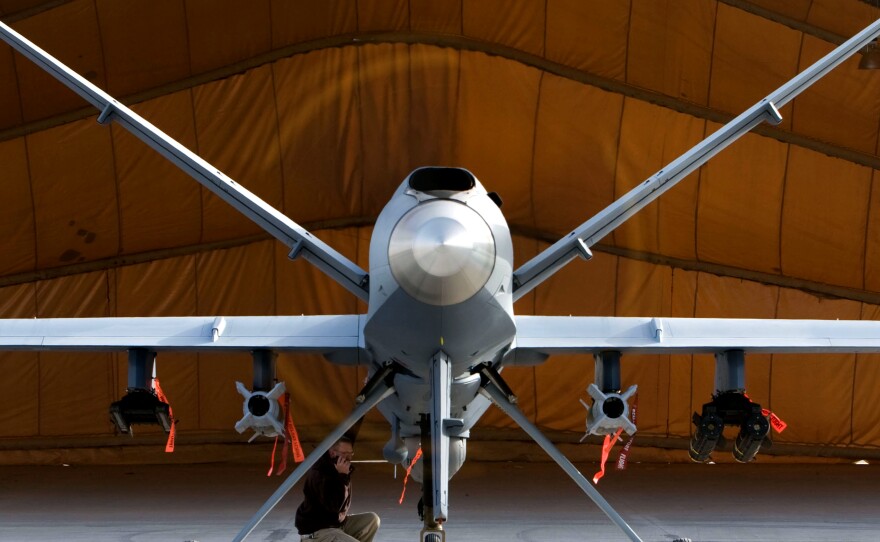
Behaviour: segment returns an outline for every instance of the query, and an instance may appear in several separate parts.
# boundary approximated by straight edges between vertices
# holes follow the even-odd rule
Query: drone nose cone
[[[428,221],[421,226],[413,239],[412,246],[413,258],[423,272],[429,275],[437,277],[451,277],[465,268],[474,249],[474,243],[464,226],[456,220],[444,217],[438,217]]]
[[[447,200],[434,200],[415,207],[400,220],[393,230],[389,245],[389,260],[393,276],[404,290],[418,300],[435,305],[449,305],[462,302],[477,293],[488,280],[494,268],[495,256],[495,244],[491,231],[486,223],[475,211],[460,203]]]

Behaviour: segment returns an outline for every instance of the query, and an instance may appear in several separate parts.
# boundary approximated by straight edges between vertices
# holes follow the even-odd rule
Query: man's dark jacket
[[[295,520],[295,524],[300,534],[310,534],[322,529],[331,528],[340,528],[349,510],[351,499],[351,483],[350,474],[341,474],[336,469],[334,460],[330,457],[329,453],[325,453],[311,468],[306,475],[304,486],[304,500],[297,510]]]

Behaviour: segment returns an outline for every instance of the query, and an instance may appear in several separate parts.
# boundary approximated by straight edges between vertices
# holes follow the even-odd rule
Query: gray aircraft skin
[[[409,467],[420,447],[425,454],[412,471],[422,483],[426,511],[420,541],[444,541],[449,507],[448,482],[464,461],[468,434],[490,403],[496,405],[524,429],[633,542],[641,539],[593,486],[516,406],[516,397],[499,375],[504,366],[540,363],[553,353],[592,353],[595,359],[595,381],[587,391],[594,401],[587,408],[587,434],[608,435],[618,430],[635,433],[627,402],[636,386],[621,393],[620,356],[627,353],[712,353],[716,360],[715,393],[695,422],[689,455],[696,461],[708,461],[725,424],[741,426],[733,456],[744,464],[754,459],[769,428],[767,419],[745,394],[745,358],[748,353],[880,352],[880,322],[857,321],[515,316],[512,303],[577,257],[589,259],[592,245],[761,122],[780,123],[779,108],[880,35],[879,19],[517,269],[513,265],[513,245],[500,203],[468,170],[452,167],[427,167],[414,170],[394,193],[377,220],[370,243],[369,273],[0,21],[0,37],[98,109],[98,124],[115,123],[126,129],[290,248],[290,259],[306,259],[368,305],[367,314],[324,316],[239,316],[60,319],[0,319],[0,349],[43,351],[128,351],[129,361],[129,395],[150,396],[148,364],[166,351],[251,352],[255,361],[253,391],[238,383],[245,416],[235,427],[271,437],[283,433],[277,405],[284,383],[272,387],[275,352],[318,352],[334,363],[368,365],[370,378],[355,400],[355,408],[288,477],[233,539],[243,541],[318,459],[370,409],[376,406],[390,423],[391,437],[383,452],[389,461]],[[117,426],[124,431],[129,421],[124,407],[117,407]],[[169,427],[157,406],[156,423]]]
[[[393,437],[383,452],[389,462],[405,464],[420,446],[420,413],[431,412],[430,361],[440,350],[448,356],[450,368],[450,418],[463,420],[452,438],[449,463],[451,477],[464,461],[467,434],[491,403],[479,394],[481,377],[470,370],[483,361],[497,365],[512,343],[516,333],[512,296],[513,252],[510,232],[499,206],[469,171],[457,168],[428,167],[415,170],[403,181],[377,219],[370,244],[370,301],[363,334],[367,352],[373,360],[394,360],[405,369],[394,376],[395,393],[377,406],[393,427]],[[414,479],[422,481],[420,463],[413,471]]]
[[[370,298],[364,337],[373,359],[398,361],[417,376],[427,377],[426,362],[440,349],[450,357],[453,375],[460,375],[481,361],[498,361],[499,352],[510,346],[515,334],[512,293],[513,251],[510,232],[500,208],[473,175],[465,169],[428,167],[415,170],[401,184],[377,219],[370,244]],[[420,183],[429,187],[420,191]]]

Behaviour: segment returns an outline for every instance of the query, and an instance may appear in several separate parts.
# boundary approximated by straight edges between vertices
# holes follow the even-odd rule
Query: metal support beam
[[[486,382],[479,392],[492,401],[526,431],[533,440],[542,447],[547,454],[562,468],[600,509],[634,542],[642,542],[634,531],[566,457],[541,432],[514,404],[509,401],[503,392],[490,381]]]
[[[436,524],[433,519],[433,464],[432,441],[431,436],[432,430],[430,414],[421,413],[419,423],[422,441],[421,447],[423,452],[422,461],[422,501],[424,508],[424,516],[423,520],[425,529],[431,529],[435,528]]]
[[[715,393],[719,394],[727,392],[735,392],[742,393],[746,390],[745,383],[745,354],[743,350],[729,350],[722,352],[715,353],[716,368],[715,366]]]
[[[150,365],[155,360],[155,353],[147,349],[141,348],[128,349],[128,389],[150,389],[151,385],[152,373]]]
[[[450,416],[451,374],[451,364],[447,355],[439,350],[431,360],[431,367],[430,380],[432,393],[431,410],[431,426],[432,470],[433,479],[432,490],[432,508],[435,522],[442,523],[447,519],[448,513],[449,450],[449,438],[446,423]]]
[[[277,354],[273,351],[265,349],[252,350],[253,366],[253,391],[268,391],[272,389],[275,384],[276,364]]]
[[[595,366],[595,376],[594,381],[603,393],[619,393],[621,388],[620,365],[621,351],[604,351],[594,354]]]

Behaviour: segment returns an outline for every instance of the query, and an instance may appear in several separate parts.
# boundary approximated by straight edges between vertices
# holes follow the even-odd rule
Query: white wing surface
[[[729,350],[742,350],[748,353],[880,353],[880,322],[870,321],[683,318],[587,317],[518,316],[516,320],[517,332],[514,352],[550,355],[615,351],[644,354],[699,353],[714,353]]]
[[[257,349],[269,349],[274,351],[322,353],[357,356],[362,348],[360,315],[339,315],[335,316],[262,316],[89,318],[27,319],[0,319],[0,350],[49,351],[122,351],[132,348],[143,348],[155,351],[249,351]]]

